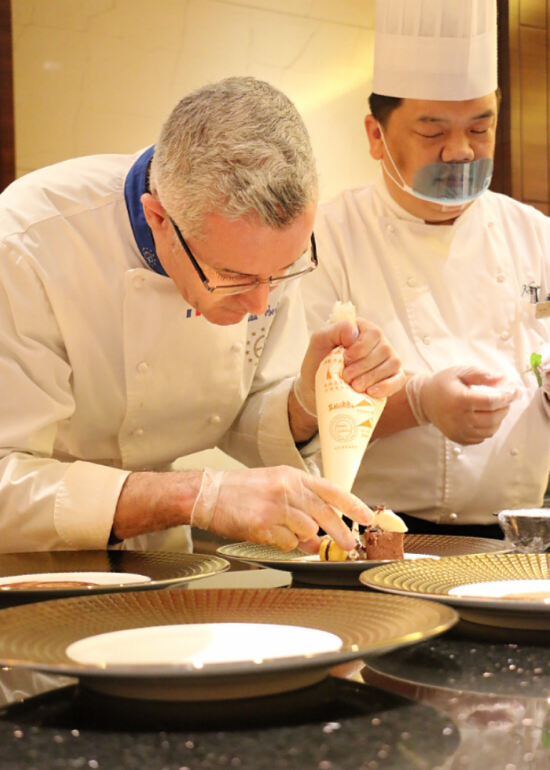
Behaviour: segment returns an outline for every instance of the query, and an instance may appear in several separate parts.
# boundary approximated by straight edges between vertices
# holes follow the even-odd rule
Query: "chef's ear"
[[[379,123],[372,114],[368,114],[365,118],[364,123],[368,138],[371,156],[376,160],[382,160],[384,156],[384,148],[381,130]]]
[[[147,223],[153,232],[165,226],[165,222],[168,222],[168,217],[162,205],[154,196],[149,193],[144,193],[141,197],[141,201]]]

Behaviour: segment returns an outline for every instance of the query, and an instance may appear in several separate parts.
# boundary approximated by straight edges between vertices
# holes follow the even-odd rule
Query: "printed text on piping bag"
[[[386,399],[375,399],[363,393],[358,393],[343,380],[342,375],[344,368],[344,347],[335,348],[323,361],[316,374],[316,401],[324,474],[325,478],[337,484],[346,491],[350,492],[364,454],[375,427],[386,403]],[[329,323],[336,323],[343,320],[355,321],[355,309],[353,304],[337,302],[329,319]]]

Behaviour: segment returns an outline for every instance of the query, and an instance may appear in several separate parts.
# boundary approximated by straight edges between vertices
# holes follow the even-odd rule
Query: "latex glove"
[[[343,379],[357,391],[379,398],[388,397],[402,388],[405,383],[405,377],[401,369],[401,361],[379,327],[364,319],[358,318],[355,325],[348,321],[327,325],[313,333],[301,368],[301,372],[294,384],[294,393],[302,408],[312,416],[316,416],[315,376],[320,364],[333,349],[341,345],[345,348],[345,367],[343,373]]]
[[[516,385],[502,376],[497,376],[477,368],[461,366],[449,368],[433,374],[424,373],[415,375],[406,382],[406,393],[413,413],[419,425],[434,424],[448,439],[463,445],[479,444],[496,433],[509,410],[510,405],[519,395],[519,390]]]
[[[357,498],[328,481],[287,466],[230,471],[204,470],[201,487],[191,514],[191,524],[227,538],[273,545],[286,552],[298,547],[309,553],[317,553],[321,542],[317,534],[320,526],[345,550],[351,550],[355,544],[355,538],[334,508],[361,524],[370,524],[373,520],[373,512]]]

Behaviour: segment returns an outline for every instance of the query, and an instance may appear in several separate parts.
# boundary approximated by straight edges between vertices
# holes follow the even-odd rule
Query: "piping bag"
[[[316,404],[323,465],[325,478],[338,485],[347,492],[350,492],[369,441],[386,403],[386,398],[378,399],[356,391],[342,379],[344,367],[344,347],[338,346],[321,363],[316,374]],[[345,320],[355,323],[356,317],[355,307],[351,302],[343,303],[337,301],[327,323],[335,323]]]

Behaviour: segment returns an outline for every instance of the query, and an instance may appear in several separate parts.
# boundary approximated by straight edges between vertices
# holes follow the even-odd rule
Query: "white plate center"
[[[550,579],[531,580],[527,579],[495,581],[462,585],[454,588],[449,591],[449,595],[485,598],[501,598],[533,600],[550,603]]]
[[[90,572],[61,572],[57,573],[43,573],[11,576],[0,578],[0,591],[45,589],[78,588],[89,586],[116,586],[151,582],[150,578],[143,575],[128,573]]]
[[[260,663],[264,660],[300,656],[307,656],[338,651],[342,646],[342,640],[334,634],[320,630],[300,627],[265,624],[231,623],[162,626],[127,630],[97,635],[83,639],[68,646],[66,653],[72,660],[84,664],[104,666],[109,665],[160,665],[191,664],[200,669],[204,664],[246,661]]]

